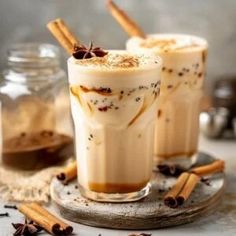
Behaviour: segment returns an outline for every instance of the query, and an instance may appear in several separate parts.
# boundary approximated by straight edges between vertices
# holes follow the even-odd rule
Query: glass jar
[[[2,163],[9,166],[22,169],[33,170],[56,164],[64,160],[73,155],[73,138],[68,88],[66,82],[66,73],[60,68],[59,57],[59,51],[57,47],[47,44],[39,44],[29,43],[14,45],[8,52],[8,68],[3,73],[3,77],[0,84],[0,98],[2,106],[1,112],[2,122]]]
[[[228,130],[231,135],[233,135],[233,120],[236,116],[236,78],[232,76],[225,76],[225,78],[221,78],[216,81],[214,86],[213,97],[213,106],[217,108],[225,108],[227,109],[229,114],[228,115],[226,130]]]

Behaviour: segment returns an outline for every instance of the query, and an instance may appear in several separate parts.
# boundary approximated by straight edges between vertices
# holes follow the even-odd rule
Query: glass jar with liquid
[[[3,71],[0,87],[0,98],[2,106],[1,112],[2,134],[2,163],[5,165],[22,169],[33,170],[57,164],[72,156],[73,154],[73,137],[68,90],[66,84],[66,74],[60,67],[59,49],[51,44],[40,44],[28,43],[15,45],[8,50],[8,56],[7,60],[8,68]]]

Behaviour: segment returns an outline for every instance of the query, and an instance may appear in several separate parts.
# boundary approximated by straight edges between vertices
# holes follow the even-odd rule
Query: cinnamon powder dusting
[[[161,39],[158,40],[154,38],[150,38],[146,40],[141,43],[141,46],[147,48],[159,47],[159,48],[164,50],[169,48],[171,46],[176,45],[176,40],[174,39],[165,39],[161,40]]]
[[[84,60],[80,60],[76,61],[76,63],[84,66],[89,66],[96,67],[98,66],[104,68],[124,68],[124,69],[128,68],[132,68],[139,67],[141,58],[138,56],[134,56],[126,54],[109,54],[103,57],[94,57]]]
[[[159,50],[168,53],[166,52],[172,51],[183,50],[189,48],[199,47],[200,45],[196,42],[192,40],[191,40],[188,42],[182,42],[177,39],[172,38],[168,39],[161,39],[153,38],[149,38],[141,42],[140,46],[146,48],[158,48]]]

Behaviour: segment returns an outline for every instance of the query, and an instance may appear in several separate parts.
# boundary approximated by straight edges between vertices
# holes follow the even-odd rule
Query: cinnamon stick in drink
[[[176,198],[180,192],[183,188],[187,181],[190,175],[189,173],[185,172],[181,174],[177,180],[177,181],[173,188],[165,195],[164,200],[165,205],[170,206],[168,207],[174,208],[178,207],[178,204]]]
[[[222,172],[223,171],[225,166],[225,162],[222,160],[218,160],[211,163],[211,164],[198,167],[193,168],[191,171],[193,173],[197,174],[199,176],[203,176],[213,174],[218,172]]]
[[[77,163],[78,162],[74,161],[71,163],[66,167],[65,168],[62,172],[57,175],[57,179],[63,182],[63,183],[67,183],[72,180],[76,178],[77,176]]]
[[[109,0],[108,1],[107,6],[112,15],[125,31],[131,36],[137,36],[142,38],[146,38],[146,36],[144,32],[142,30],[127,14],[116,5],[113,1]]]
[[[71,55],[73,52],[74,47],[75,45],[79,45],[79,41],[70,30],[62,19],[58,18],[58,19],[52,21],[47,24],[47,27],[53,35],[61,45],[67,52],[67,53]]]

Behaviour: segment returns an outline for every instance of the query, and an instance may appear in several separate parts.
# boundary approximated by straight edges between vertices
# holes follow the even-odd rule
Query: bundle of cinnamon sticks
[[[222,160],[217,160],[212,163],[207,165],[202,166],[191,169],[190,172],[185,172],[180,175],[177,180],[175,185],[173,187],[164,197],[164,204],[169,207],[172,208],[176,208],[184,204],[184,203],[189,197],[197,184],[203,176],[211,175],[218,172],[222,172],[223,171],[225,166],[225,162]]]
[[[53,235],[71,235],[73,231],[73,227],[69,225],[64,222],[52,214],[44,208],[38,204],[36,203],[29,203],[27,204],[21,204],[17,207],[19,211],[23,214],[29,219],[36,223],[41,227],[47,231],[49,233]]]

